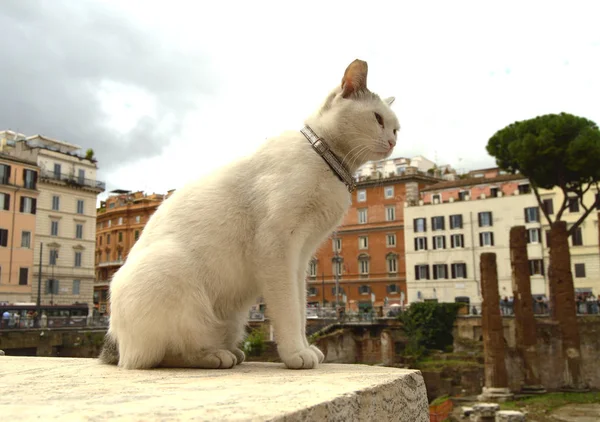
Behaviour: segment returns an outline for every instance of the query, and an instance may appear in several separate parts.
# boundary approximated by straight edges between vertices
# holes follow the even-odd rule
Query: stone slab
[[[231,370],[162,369],[127,371],[114,366],[101,365],[96,359],[19,357],[3,356],[0,360],[0,414],[4,420],[88,421],[179,421],[186,420],[215,421],[380,421],[389,420],[419,422],[429,421],[427,396],[424,382],[420,371],[362,365],[322,364],[317,369],[297,371],[287,369],[279,363],[244,363]]]

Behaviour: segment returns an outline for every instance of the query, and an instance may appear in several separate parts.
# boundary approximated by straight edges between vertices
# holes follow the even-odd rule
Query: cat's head
[[[357,59],[348,66],[343,76],[341,84],[332,91],[316,114],[306,121],[328,144],[333,151],[337,154],[349,171],[353,172],[361,165],[371,160],[381,160],[390,156],[396,143],[400,127],[397,117],[390,107],[395,97],[382,99],[367,88],[367,79],[368,67],[366,62]]]

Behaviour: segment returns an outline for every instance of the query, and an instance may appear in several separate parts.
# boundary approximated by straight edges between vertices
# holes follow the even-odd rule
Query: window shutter
[[[438,279],[438,266],[436,265],[434,265],[433,270],[433,279],[436,280]]]
[[[24,210],[24,199],[26,199],[22,196],[21,195],[20,202],[20,212],[23,212]]]
[[[420,280],[419,267],[418,265],[415,265],[415,280]]]
[[[22,175],[23,181],[23,186],[26,186],[26,181],[27,169],[23,169]]]
[[[34,183],[34,188],[38,187],[37,186],[38,177],[38,173],[39,172],[35,171],[33,172],[34,176],[34,179],[33,177]]]
[[[527,243],[531,243],[531,239],[530,232],[529,230],[526,230],[526,241]]]
[[[454,248],[455,246],[455,241],[454,243],[455,237],[454,235],[451,235],[451,248]]]
[[[444,264],[445,271],[444,278],[446,278],[447,280],[448,276],[448,264]]]
[[[489,220],[489,225],[490,227],[493,226],[493,216],[492,212],[488,212]]]
[[[437,249],[437,245],[435,237],[432,240],[433,245],[433,249],[435,250]]]
[[[478,213],[478,224],[480,228],[482,225],[482,213]]]
[[[524,210],[525,218],[525,222],[528,223],[529,223],[528,209],[526,207]]]
[[[414,250],[417,251],[418,249],[418,240],[416,237],[414,240]]]
[[[4,194],[4,208],[5,210],[9,210],[10,208],[10,200],[11,196],[8,194]]]
[[[441,229],[444,230],[445,230],[445,219],[442,215],[441,220]]]
[[[11,170],[11,166],[6,165],[8,166],[6,166],[6,172],[7,180],[10,184]]]
[[[413,222],[413,230],[416,234],[417,230],[417,219],[414,219]]]
[[[428,264],[426,267],[426,279],[429,280],[430,278],[430,268]]]
[[[428,220],[424,219],[423,220],[424,231],[427,231],[427,221]]]
[[[456,277],[456,264],[452,264],[451,267],[451,275],[452,279],[455,279]]]
[[[463,270],[464,274],[464,277],[467,278],[467,268],[466,264],[462,263],[464,264],[460,264],[462,265],[464,272]]]
[[[481,246],[485,245],[483,243],[483,233],[479,233],[479,240],[480,246]]]
[[[494,246],[494,234],[492,231],[490,234],[491,246]]]
[[[426,238],[424,238],[424,249],[427,250],[428,248],[428,239]]]
[[[36,214],[37,204],[37,199],[33,198],[32,201],[32,214]]]
[[[45,294],[50,294],[50,288],[51,280],[46,280],[45,287]]]
[[[442,243],[443,249],[446,249],[446,238],[444,235],[442,238]]]
[[[544,276],[545,276],[545,271],[543,259],[541,259],[540,262],[540,267],[541,275]]]

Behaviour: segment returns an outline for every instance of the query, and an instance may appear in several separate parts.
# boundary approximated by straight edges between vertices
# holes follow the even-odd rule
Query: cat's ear
[[[342,89],[342,97],[347,98],[355,93],[364,90],[368,90],[366,85],[367,81],[368,66],[366,62],[358,59],[356,59],[348,66],[344,74],[341,85]]]
[[[391,96],[393,97],[389,97],[384,100],[387,105],[390,106],[392,105],[395,100],[395,97]]]

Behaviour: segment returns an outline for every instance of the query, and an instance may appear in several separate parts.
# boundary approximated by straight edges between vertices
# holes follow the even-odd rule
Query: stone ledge
[[[294,371],[286,369],[282,364],[266,363],[244,363],[231,370],[158,369],[143,371],[126,371],[114,366],[100,365],[96,359],[17,357],[3,356],[0,360],[0,383],[4,386],[0,401],[0,413],[5,420],[16,421],[37,419],[47,421],[91,420],[95,421],[144,420],[177,421],[181,420],[250,421],[399,421],[422,422],[429,421],[427,396],[424,381],[419,371],[361,365],[323,364],[315,370]]]

